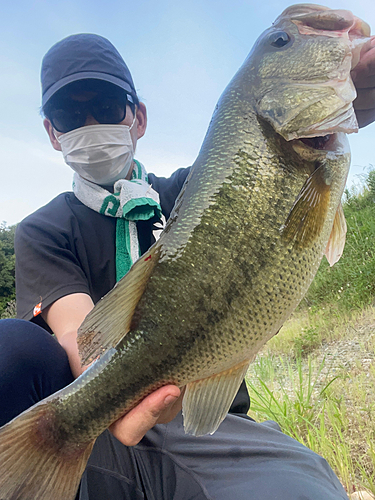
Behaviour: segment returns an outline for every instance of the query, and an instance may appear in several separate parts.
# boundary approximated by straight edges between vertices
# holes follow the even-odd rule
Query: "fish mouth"
[[[323,136],[319,136],[306,138],[297,139],[295,140],[302,143],[310,148],[314,150],[331,151],[335,150],[337,136],[336,132],[331,134],[328,134]]]
[[[308,130],[299,134],[295,134],[294,138],[289,138],[289,142],[291,142],[293,149],[306,159],[313,159],[318,156],[322,157],[330,152],[337,154],[342,154],[347,152],[347,147],[343,146],[348,142],[343,138],[348,134],[358,131],[358,125],[352,104],[351,104],[340,111],[332,114],[319,124],[316,124]]]
[[[322,136],[308,137],[303,137],[289,141],[296,153],[305,160],[314,161],[332,155],[337,156],[345,154],[349,152],[348,141],[345,133],[341,132],[333,132]]]

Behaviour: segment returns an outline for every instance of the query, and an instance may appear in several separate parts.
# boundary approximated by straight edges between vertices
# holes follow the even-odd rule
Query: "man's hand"
[[[143,437],[154,425],[171,421],[181,409],[182,405],[183,391],[181,394],[178,387],[172,385],[168,385],[159,389],[148,396],[137,406],[127,414],[115,422],[110,426],[110,430],[118,440],[127,446],[135,446]]]
[[[375,121],[375,36],[362,47],[360,61],[351,73],[352,79],[357,91],[357,97],[353,103],[358,122],[360,128],[366,126],[374,121]]]

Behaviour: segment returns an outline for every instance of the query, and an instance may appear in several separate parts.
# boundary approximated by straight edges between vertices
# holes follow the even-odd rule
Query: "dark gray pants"
[[[325,460],[291,438],[283,434],[274,422],[257,423],[234,415],[228,415],[215,434],[211,436],[195,437],[185,435],[182,425],[182,418],[179,414],[174,421],[168,424],[155,426],[136,447],[128,448],[120,443],[107,431],[98,438],[82,480],[80,500],[130,499],[165,500],[310,500],[347,500],[347,495],[337,478]]]

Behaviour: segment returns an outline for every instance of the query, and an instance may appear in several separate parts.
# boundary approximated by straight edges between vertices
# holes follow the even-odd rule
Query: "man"
[[[45,56],[42,67],[42,104],[45,117],[44,124],[53,147],[63,153],[65,161],[74,169],[74,193],[64,193],[21,223],[16,235],[18,317],[32,321],[4,320],[0,325],[2,387],[0,391],[1,400],[6,402],[0,412],[1,426],[31,405],[69,383],[82,372],[76,344],[77,329],[93,306],[129,268],[132,262],[153,243],[152,232],[162,213],[167,218],[186,177],[188,169],[179,169],[169,180],[146,174],[142,165],[134,159],[135,144],[145,133],[147,122],[146,108],[138,99],[130,72],[118,52],[107,40],[95,35],[74,35],[56,44]],[[282,433],[274,423],[257,424],[246,417],[250,400],[243,384],[232,406],[231,413],[213,436],[197,438],[184,435],[180,413],[181,397],[178,387],[166,386],[147,397],[138,407],[111,426],[112,435],[107,431],[98,438],[82,480],[79,498],[93,500],[124,498],[180,499],[276,498],[292,500],[299,498],[345,499],[346,495],[339,482],[324,460]],[[363,126],[375,119],[375,97],[374,93],[375,55],[369,44],[357,72],[359,118]],[[125,204],[122,195],[141,208],[138,220],[123,219],[122,215]],[[135,186],[146,184],[150,197],[146,204]],[[46,333],[46,329],[55,333],[58,343]],[[119,189],[121,194],[117,199],[115,194]]]

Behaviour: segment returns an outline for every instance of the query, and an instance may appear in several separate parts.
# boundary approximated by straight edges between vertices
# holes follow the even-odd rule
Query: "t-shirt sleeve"
[[[43,209],[33,214],[20,223],[17,227],[15,238],[16,270],[16,289],[17,317],[21,319],[30,320],[36,317],[39,324],[41,311],[61,297],[74,293],[89,293],[88,281],[80,265],[74,250],[74,241],[79,236],[73,227],[68,230],[69,223],[64,217],[60,218]]]

